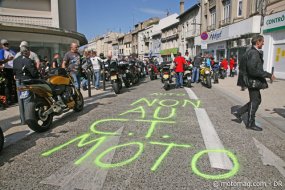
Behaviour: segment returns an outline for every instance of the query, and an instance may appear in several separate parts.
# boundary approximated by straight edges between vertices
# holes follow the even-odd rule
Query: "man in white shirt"
[[[35,62],[37,70],[38,69],[40,68],[40,59],[39,59],[37,54],[31,51],[30,50],[30,54],[29,58]],[[20,48],[24,46],[28,48],[29,48],[29,46],[28,42],[24,41],[22,41],[19,47],[20,47]],[[22,55],[20,54],[22,53],[18,52],[15,57],[16,58],[20,56]]]
[[[100,81],[101,69],[101,65],[102,63],[107,61],[107,59],[101,59],[101,58],[97,56],[97,52],[95,51],[93,51],[91,56],[90,59],[93,67],[94,73],[93,80],[94,78],[93,85],[94,85],[96,90],[98,90],[100,86]]]

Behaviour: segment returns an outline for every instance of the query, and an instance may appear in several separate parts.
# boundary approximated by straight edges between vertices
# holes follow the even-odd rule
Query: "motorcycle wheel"
[[[190,87],[188,88],[192,87],[192,83],[191,80],[188,80],[187,83],[187,87]]]
[[[170,84],[166,81],[165,80],[163,88],[167,91],[168,90],[170,89]]]
[[[129,88],[130,86],[130,82],[129,81],[125,81],[124,83],[126,88]]]
[[[155,80],[155,77],[153,73],[150,74],[150,79],[153,80]]]
[[[4,135],[2,130],[0,127],[0,153],[2,151],[4,144]]]
[[[82,95],[81,92],[77,92],[80,94],[76,94],[74,95],[75,105],[73,109],[75,112],[79,112],[83,110],[84,106],[84,100]]]
[[[42,98],[36,98],[35,100],[30,102],[26,105],[25,106],[25,111],[28,113],[33,113],[35,117],[32,119],[26,120],[27,125],[34,131],[37,132],[44,132],[50,129],[53,119],[53,114],[49,114],[48,116],[42,116],[42,113],[47,110],[48,110],[50,106],[48,102],[44,99]]]
[[[211,77],[208,75],[206,78],[206,83],[208,88],[211,88],[212,86],[211,81]]]
[[[119,84],[116,82],[115,81],[112,85],[113,91],[114,89],[115,94],[119,94],[120,93]]]

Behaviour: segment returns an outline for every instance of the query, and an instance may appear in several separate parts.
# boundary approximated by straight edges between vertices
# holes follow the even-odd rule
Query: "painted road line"
[[[258,149],[258,151],[262,157],[261,157],[263,164],[264,165],[268,165],[276,167],[277,169],[285,179],[285,162],[278,156],[270,150],[257,140],[254,137],[253,139],[255,144]]]
[[[203,108],[195,108],[195,111],[201,131],[204,142],[205,145],[208,150],[223,150],[225,149],[216,131],[214,126],[211,121],[205,109]],[[215,168],[227,170],[231,170],[233,167],[232,161],[230,159],[227,155],[226,153],[211,153],[209,152],[208,154],[210,162],[212,168]],[[191,100],[192,99],[199,99],[196,95],[191,89],[187,88],[186,90]]]
[[[101,145],[90,155],[88,157],[85,161],[79,165],[75,165],[73,161],[63,167],[47,178],[39,183],[56,186],[60,186],[62,190],[79,189],[98,190],[102,189],[105,180],[108,173],[108,169],[101,169],[97,167],[94,163],[96,157],[102,152],[110,147],[115,146],[119,144],[120,137],[124,128],[125,127],[121,127],[120,129],[115,132],[119,135],[109,137],[108,140]],[[104,158],[104,163],[111,163],[115,152],[114,150],[108,153]]]
[[[198,100],[198,98],[194,92],[189,88],[184,88],[189,96],[191,98],[189,99]]]

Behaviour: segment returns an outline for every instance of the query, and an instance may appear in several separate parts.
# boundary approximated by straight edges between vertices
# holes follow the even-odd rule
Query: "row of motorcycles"
[[[204,62],[200,67],[199,76],[199,80],[202,84],[208,88],[212,88],[212,78],[214,81],[214,83],[218,83],[219,78],[224,79],[227,75],[227,71],[225,68],[221,67],[219,63],[215,63],[215,64],[211,66],[206,66]],[[174,82],[173,78],[174,80],[176,74],[172,68],[171,67],[171,62],[164,62],[159,66],[155,66],[157,65],[151,64],[149,66],[149,75],[151,80],[157,79],[157,76],[160,72],[161,82],[163,83],[163,87],[165,90],[169,90],[171,88],[171,84]],[[192,85],[192,72],[193,67],[192,64],[187,64],[184,69],[185,70],[183,76],[183,85],[190,88]]]

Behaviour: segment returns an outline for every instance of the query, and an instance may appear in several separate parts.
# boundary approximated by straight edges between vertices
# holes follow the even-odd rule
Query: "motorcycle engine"
[[[72,96],[73,92],[72,88],[67,86],[65,90],[62,95],[62,98],[65,104],[73,100]]]

